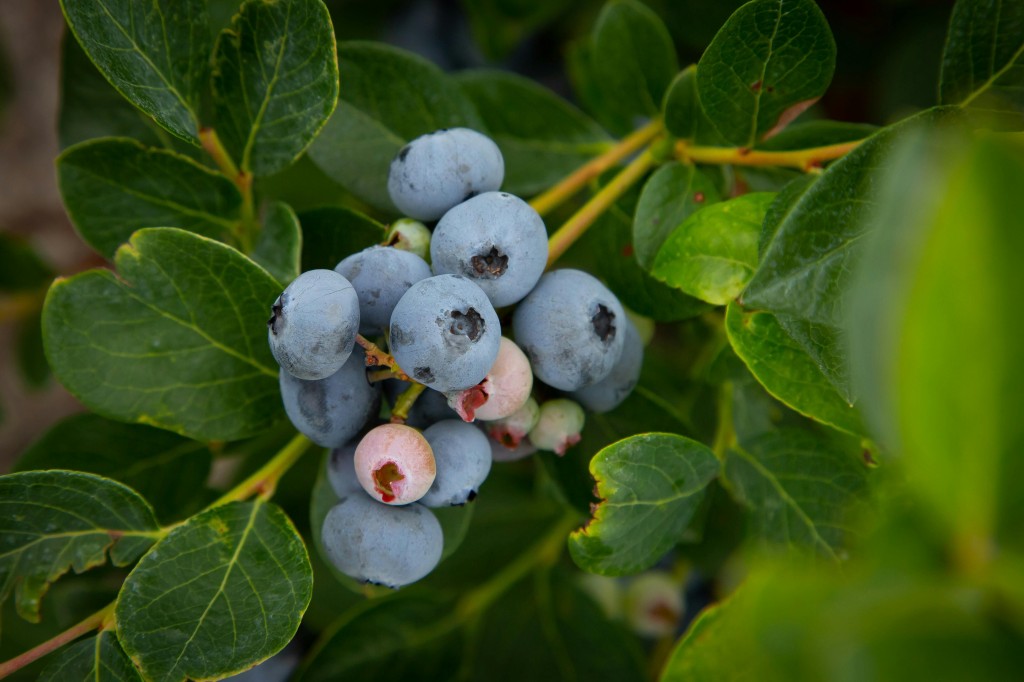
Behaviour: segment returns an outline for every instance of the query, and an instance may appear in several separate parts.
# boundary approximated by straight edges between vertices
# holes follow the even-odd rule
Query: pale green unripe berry
[[[515,449],[536,425],[540,416],[540,407],[536,400],[531,396],[515,413],[502,419],[491,421],[486,424],[487,431],[490,436],[508,449]]]
[[[385,243],[389,246],[412,253],[426,260],[428,259],[431,237],[429,229],[421,222],[408,218],[403,218],[392,223],[386,235]]]
[[[632,629],[642,636],[653,637],[674,636],[684,610],[684,602],[681,586],[668,572],[652,571],[635,577],[626,589],[626,619]]]
[[[580,434],[585,422],[585,414],[583,408],[574,401],[566,399],[557,399],[546,402],[540,406],[540,414],[537,423],[529,433],[529,439],[538,449],[550,450],[559,455],[564,455],[568,448],[580,441]]]

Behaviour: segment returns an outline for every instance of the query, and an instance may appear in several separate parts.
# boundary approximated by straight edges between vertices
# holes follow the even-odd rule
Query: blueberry
[[[535,376],[549,385],[564,391],[574,391],[601,380],[609,374],[622,353],[625,335],[620,331],[625,319],[623,308],[615,296],[595,278],[579,270],[563,269],[544,274],[534,289],[518,306],[513,317],[515,340],[529,357]]]
[[[537,452],[538,448],[527,438],[522,439],[518,444],[513,447],[509,447],[492,438],[488,438],[492,459],[494,462],[508,462],[521,460]]]
[[[571,393],[571,397],[592,412],[601,413],[610,411],[619,405],[631,394],[639,379],[644,356],[642,339],[635,325],[627,318],[624,325],[625,336],[622,354],[609,375],[602,380]]]
[[[443,534],[440,524],[430,510],[419,504],[397,507],[381,504],[365,495],[350,495],[329,510],[324,520],[321,539],[327,557],[338,570],[355,579],[396,588],[415,582],[430,573],[440,560],[443,548]]]
[[[501,339],[501,326],[493,307],[482,290],[467,278],[455,275],[440,275],[416,282],[403,296],[392,314],[390,326],[390,350],[401,369],[415,380],[441,392],[459,391],[478,384],[484,378],[496,359]]]
[[[354,464],[354,458],[356,443],[349,443],[341,447],[333,449],[326,459],[326,471],[328,479],[336,495],[341,499],[355,493],[365,495],[356,475]]]
[[[548,256],[547,233],[542,219],[531,206],[519,198],[505,192],[488,192],[467,200],[445,213],[435,229],[431,242],[432,267],[435,274],[461,274],[473,279],[485,292],[495,307],[507,306],[517,302],[529,293],[543,273]]]
[[[310,380],[327,378],[337,372],[350,356],[359,327],[359,302],[354,287],[345,277],[331,270],[311,270],[302,274],[289,285],[273,304],[268,333],[270,348],[279,365],[287,372],[300,379]]]
[[[585,415],[581,406],[572,400],[564,399],[554,399],[541,404],[538,421],[529,433],[529,439],[537,448],[554,451],[557,455],[564,455],[568,448],[580,441],[581,433],[585,420]]]
[[[651,571],[634,577],[626,589],[625,600],[626,620],[635,632],[646,637],[657,638],[675,635],[685,607],[681,585],[668,573],[660,571]]]
[[[433,484],[420,501],[424,506],[435,507],[460,505],[473,500],[481,483],[486,479],[491,467],[491,451],[487,436],[474,426],[459,420],[445,420],[432,425],[423,432],[433,451],[436,462],[437,474]]]
[[[432,449],[422,434],[414,428],[399,424],[384,424],[371,430],[359,441],[354,454],[354,467],[358,481],[366,492],[376,500],[393,505],[402,505],[417,501],[428,491],[435,479],[436,467]]]
[[[298,379],[282,369],[279,376],[281,394],[285,410],[294,426],[316,444],[326,447],[340,447],[359,433],[370,419],[378,414],[381,390],[378,386],[367,381],[365,369],[365,357],[361,348],[355,350],[339,370],[325,379],[313,380]]]
[[[533,377],[528,359],[515,343],[502,336],[497,357],[484,379],[477,385],[460,392],[449,394],[448,399],[449,403],[462,419],[468,422],[478,418],[486,420],[496,420],[510,415],[522,407],[529,397],[533,386]]]
[[[367,336],[381,334],[388,326],[393,309],[404,293],[416,282],[431,276],[430,266],[417,255],[390,247],[372,246],[342,260],[334,270],[348,279],[354,287],[359,301],[360,333]]]
[[[416,138],[401,149],[391,163],[388,181],[388,192],[395,206],[406,215],[421,221],[435,221],[455,205],[478,194],[499,189],[504,177],[504,162],[500,151],[493,141],[484,135],[466,128],[452,128],[438,131]]]

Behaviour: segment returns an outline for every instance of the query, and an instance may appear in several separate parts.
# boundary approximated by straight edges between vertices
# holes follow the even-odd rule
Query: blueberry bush
[[[815,0],[754,0],[744,3],[692,3],[693,22],[718,17],[697,62],[687,65],[662,13],[637,0],[591,4],[467,2],[482,51],[506,55],[528,29],[577,10],[588,31],[564,51],[572,96],[501,69],[445,70],[417,54],[360,36],[319,0],[60,0],[66,20],[57,173],[63,203],[79,235],[107,264],[58,279],[22,242],[0,241],[0,290],[8,297],[50,285],[25,347],[42,346],[51,374],[90,411],[59,422],[0,476],[0,678],[201,681],[246,673],[258,679],[591,680],[1018,680],[1024,661],[1024,325],[1013,311],[1024,287],[1024,0],[957,0],[951,8],[931,103],[880,126],[826,119],[816,104],[831,85],[838,55],[831,26]]]

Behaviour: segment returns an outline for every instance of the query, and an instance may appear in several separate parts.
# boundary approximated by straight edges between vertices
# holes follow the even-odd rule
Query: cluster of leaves
[[[1024,1],[959,0],[953,10],[936,106],[886,128],[798,118],[827,90],[837,52],[828,24],[813,0],[753,0],[731,15],[696,65],[680,68],[675,45],[658,16],[636,0],[612,0],[569,64],[583,112],[525,77],[487,70],[450,74],[403,50],[364,41],[339,42],[321,0],[245,0],[226,27],[216,4],[203,1],[63,0],[71,37],[65,41],[58,175],[66,208],[82,238],[113,265],[55,281],[46,296],[41,325],[48,362],[58,380],[94,412],[62,422],[27,452],[0,485],[0,603],[11,597],[21,618],[39,621],[43,595],[64,572],[96,569],[115,600],[71,630],[88,637],[47,658],[43,679],[213,679],[244,670],[284,648],[302,624],[321,637],[299,669],[302,680],[412,673],[419,677],[643,679],[639,644],[583,594],[561,549],[584,571],[620,577],[672,560],[727,589],[738,571],[748,574],[735,593],[702,613],[665,662],[652,653],[664,679],[971,677],[1017,669],[1024,649],[1024,565],[1020,403],[1024,366],[1016,351],[1024,334],[1010,308],[1024,281],[1013,260],[1024,248],[1016,223],[1024,209],[1024,145],[1024,75]],[[282,479],[309,444],[287,432],[264,326],[268,305],[300,270],[328,266],[385,236],[383,223],[398,216],[386,193],[387,165],[409,138],[450,125],[490,134],[507,160],[506,190],[531,197],[551,222],[567,220],[551,241],[569,247],[563,261],[597,273],[631,309],[661,324],[636,391],[617,411],[590,417],[582,442],[565,456],[498,468],[473,508],[443,513],[446,559],[434,576],[401,592],[365,601],[307,550],[333,497],[318,460]]]

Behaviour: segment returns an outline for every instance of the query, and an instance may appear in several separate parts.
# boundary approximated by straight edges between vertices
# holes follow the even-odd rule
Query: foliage
[[[1024,461],[1023,324],[1012,311],[1023,287],[1024,215],[1024,1],[958,0],[953,8],[933,105],[883,127],[821,119],[814,105],[831,83],[838,52],[827,17],[813,0],[751,0],[723,22],[695,64],[681,64],[679,39],[656,4],[612,0],[588,20],[591,31],[568,52],[576,104],[531,79],[490,68],[451,73],[406,50],[366,40],[335,40],[335,21],[321,0],[245,0],[238,6],[194,0],[61,0],[66,20],[57,174],[66,209],[80,236],[110,265],[57,278],[26,242],[0,239],[0,312],[41,317],[42,345],[52,374],[93,413],[63,421],[27,451],[0,484],[0,596],[29,622],[45,616],[50,585],[102,579],[114,581],[115,601],[60,635],[40,635],[41,648],[0,665],[0,677],[80,636],[34,669],[45,679],[218,679],[248,669],[297,641],[300,680],[405,675],[431,679],[822,679],[1003,679],[1024,664]],[[496,466],[472,509],[441,512],[446,558],[425,581],[391,594],[338,577],[318,555],[320,523],[335,498],[309,442],[282,431],[277,369],[266,343],[265,321],[275,296],[302,270],[325,267],[383,238],[397,216],[386,190],[389,161],[413,137],[448,126],[470,126],[494,138],[507,161],[506,190],[524,195],[547,218],[553,259],[597,273],[629,308],[658,323],[636,392],[610,414],[590,415],[581,442],[567,453]],[[625,577],[657,566],[714,600],[679,635],[645,647],[588,593],[582,572]],[[504,53],[524,33],[577,11],[567,3],[466,2],[487,54]],[[41,374],[27,350],[25,375]]]

